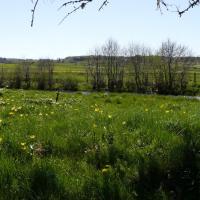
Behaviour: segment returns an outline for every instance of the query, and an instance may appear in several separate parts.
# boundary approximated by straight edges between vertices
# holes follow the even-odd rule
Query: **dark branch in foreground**
[[[69,5],[76,5],[78,6],[74,6],[74,9],[66,14],[64,18],[61,20],[59,24],[60,24],[70,15],[80,9],[84,9],[88,3],[90,3],[94,1],[95,0],[72,0],[74,1],[69,1],[61,5],[62,6],[58,9],[60,10],[60,9]],[[100,7],[99,6],[99,11],[105,6],[108,4],[108,0],[104,0]]]
[[[72,1],[68,1],[62,4],[58,10],[62,9],[64,7],[71,5],[75,6],[74,7],[70,12],[68,12],[60,22],[59,24],[60,24],[70,15],[77,11],[77,10],[84,9],[88,3],[94,2],[96,0],[70,0]],[[34,22],[35,13],[39,0],[35,0],[34,6],[32,10],[31,10],[32,12],[31,27],[33,26]],[[102,10],[104,6],[105,6],[109,3],[108,0],[103,0],[103,1],[98,10]],[[34,0],[31,1],[34,2]]]
[[[177,9],[177,11],[176,11],[180,17],[185,13],[196,6],[198,6],[200,4],[200,0],[188,0],[188,6],[185,8],[181,10],[175,5],[175,6]],[[165,0],[157,0],[157,6],[160,10],[163,5],[167,10],[171,10],[168,8],[173,5],[171,5],[167,4],[167,1]]]
[[[192,8],[200,4],[200,0],[192,0],[190,1],[189,2],[189,6],[183,10],[181,11],[178,10],[178,13],[180,17],[186,12],[190,10]]]
[[[39,0],[36,0],[36,1],[32,10],[31,9],[32,14],[31,25],[32,28],[33,26],[34,21],[35,13]],[[33,3],[33,0],[32,1]]]
[[[81,9],[84,9],[87,5],[88,4],[95,1],[96,0],[72,0],[64,3],[60,6],[59,10],[63,8],[64,7],[72,5],[73,7],[73,9],[65,15],[63,19],[61,20],[59,24],[63,22],[68,16]],[[200,4],[200,0],[188,0],[188,6],[184,9],[180,10],[176,5],[173,5],[176,7],[176,11],[180,17],[185,13],[196,6],[197,6]],[[171,10],[170,7],[173,6],[167,3],[168,0],[156,0],[157,4],[157,6],[161,11],[162,7],[164,7],[168,10],[170,11]],[[31,9],[32,13],[31,26],[33,26],[34,21],[35,13],[39,0],[31,0],[34,4],[32,11]],[[101,4],[98,10],[100,11],[105,6],[109,3],[109,0],[101,0]]]

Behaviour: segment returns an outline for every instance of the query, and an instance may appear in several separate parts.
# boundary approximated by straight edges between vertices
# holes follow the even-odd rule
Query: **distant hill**
[[[53,62],[60,63],[76,63],[85,62],[87,61],[89,56],[68,56],[70,57],[55,59],[51,59],[55,61]],[[0,64],[15,64],[27,61],[32,62],[36,62],[40,59],[26,59],[10,58],[6,58],[0,57]],[[186,57],[182,58],[184,59],[192,61],[197,64],[200,64],[200,57]]]

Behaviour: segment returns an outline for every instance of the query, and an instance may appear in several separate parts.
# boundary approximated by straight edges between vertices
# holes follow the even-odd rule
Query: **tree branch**
[[[181,10],[179,9],[178,8],[175,4],[175,6],[177,9],[177,11],[176,11],[180,17],[185,13],[196,6],[198,6],[200,4],[200,0],[188,0],[188,6],[185,8]],[[161,11],[161,7],[164,6],[167,10],[171,10],[169,8],[169,4],[165,3],[168,1],[166,0],[157,0],[157,6]]]
[[[36,1],[32,10],[31,9],[32,14],[31,25],[31,27],[33,27],[34,21],[35,13],[39,0],[36,0]],[[32,1],[33,3],[33,0]]]
[[[186,12],[193,8],[194,7],[199,5],[200,4],[200,0],[188,0],[188,4],[189,4],[186,8],[181,10],[175,5],[171,5],[166,2],[169,0],[156,0],[158,9],[162,10],[162,7],[165,7],[168,11],[172,11],[170,7],[174,6],[176,7],[176,11],[180,17]],[[71,5],[75,6],[74,7],[71,11],[67,13],[63,19],[61,20],[59,24],[60,24],[70,15],[77,11],[77,10],[84,9],[88,3],[94,2],[96,0],[69,0],[71,1],[67,1],[60,6],[58,10],[62,9],[64,7]],[[33,26],[34,22],[35,13],[39,0],[31,0],[34,4],[32,11],[31,27]],[[102,2],[98,10],[102,10],[105,5],[106,7],[109,2],[109,0],[101,0]]]

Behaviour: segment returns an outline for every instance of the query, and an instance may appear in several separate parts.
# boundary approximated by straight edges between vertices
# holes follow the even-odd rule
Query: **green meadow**
[[[91,90],[91,77],[89,73],[87,76],[87,67],[88,65],[86,61],[81,61],[83,62],[74,62],[56,63],[54,64],[53,75],[54,81],[58,83],[58,87],[60,84],[60,82],[67,80],[65,79],[70,79],[73,81],[77,81],[78,85],[78,90]],[[1,75],[3,69],[4,78],[8,81],[13,78],[13,77],[16,72],[16,67],[20,64],[11,63],[13,64],[0,64],[0,73]],[[194,65],[187,68],[187,79],[190,86],[194,83],[194,74],[196,74],[196,82],[199,86],[200,82],[200,65]],[[33,82],[35,81],[36,77],[37,77],[38,69],[37,63],[33,63],[30,67],[30,77]],[[131,80],[134,78],[130,73],[130,66],[126,66],[125,69],[125,78],[124,76],[125,81]],[[153,80],[153,73],[152,69],[145,69],[147,70],[145,71],[149,73],[149,80]]]
[[[1,89],[0,95],[0,199],[10,200],[23,199],[52,199],[75,199],[80,200],[97,199],[101,200],[132,199],[146,200],[155,199],[198,199],[200,184],[199,178],[200,174],[200,137],[199,133],[200,127],[200,100],[180,97],[142,95],[123,93],[119,94],[115,93],[60,93],[56,103],[56,92],[13,90]]]

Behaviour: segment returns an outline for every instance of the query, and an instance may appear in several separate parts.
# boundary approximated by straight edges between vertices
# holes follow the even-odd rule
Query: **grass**
[[[0,93],[0,193],[1,199],[131,199],[195,199],[199,194],[199,185],[200,161],[199,157],[200,143],[199,133],[200,127],[200,110],[199,101],[192,99],[186,99],[182,97],[151,96],[128,94],[112,94],[98,93],[86,94],[78,93],[74,94],[60,93],[59,102],[55,102],[56,92],[46,92],[2,89]]]

